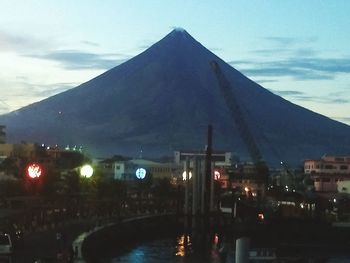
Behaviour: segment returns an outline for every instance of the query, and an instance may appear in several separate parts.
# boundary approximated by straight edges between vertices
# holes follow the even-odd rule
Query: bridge
[[[10,233],[15,245],[14,253],[6,258],[15,262],[34,262],[40,259],[44,262],[57,259],[57,257],[63,257],[62,262],[68,262],[67,257],[74,257],[77,262],[81,261],[83,257],[82,248],[83,241],[90,240],[85,244],[89,245],[92,239],[88,237],[96,237],[98,232],[103,233],[103,229],[112,229],[117,228],[122,224],[126,226],[136,222],[148,225],[151,230],[153,223],[164,221],[170,222],[169,219],[175,219],[179,212],[179,204],[173,200],[164,200],[162,201],[150,198],[148,199],[132,198],[121,200],[92,200],[84,202],[79,205],[69,206],[73,201],[52,204],[46,200],[45,204],[36,198],[18,197],[14,199],[21,203],[17,208],[13,207],[8,209],[0,215],[2,226],[2,231]],[[28,203],[32,203],[31,207]]]

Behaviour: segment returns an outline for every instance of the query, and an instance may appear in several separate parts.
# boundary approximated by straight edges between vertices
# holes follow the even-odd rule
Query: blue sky
[[[0,0],[0,113],[8,112],[76,86],[96,76],[138,54],[163,37],[175,27],[182,27],[206,47],[246,75],[266,88],[292,102],[350,125],[350,1],[342,0],[315,1],[287,0],[224,0],[220,1],[178,0],[99,1],[79,0],[36,1],[32,0]]]

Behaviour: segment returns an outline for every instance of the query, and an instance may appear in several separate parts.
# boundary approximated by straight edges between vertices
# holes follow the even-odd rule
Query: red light
[[[42,170],[41,166],[35,163],[33,163],[28,166],[26,170],[27,176],[31,178],[32,179],[39,178],[42,174]]]
[[[219,242],[219,238],[217,234],[215,234],[214,239],[214,243],[216,246]]]

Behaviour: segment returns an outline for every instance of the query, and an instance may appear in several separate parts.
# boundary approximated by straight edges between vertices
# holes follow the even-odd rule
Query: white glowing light
[[[182,175],[183,179],[184,182],[186,179],[186,171],[184,171]],[[192,177],[192,173],[190,170],[189,175],[189,179],[193,178]]]
[[[81,177],[82,176],[88,178],[90,178],[93,174],[93,170],[92,166],[87,164],[87,165],[82,166],[80,170]]]
[[[145,169],[143,168],[139,168],[135,171],[137,172],[135,173],[137,178],[140,179],[144,179],[146,177],[146,173],[147,173]]]
[[[220,172],[216,170],[214,172],[214,178],[215,180],[219,180],[221,176]]]

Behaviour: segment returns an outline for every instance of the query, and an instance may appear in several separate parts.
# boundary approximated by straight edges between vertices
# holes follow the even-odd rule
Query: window
[[[348,166],[346,165],[341,165],[340,168],[340,170],[347,170],[348,168]]]
[[[322,178],[321,181],[324,182],[330,182],[330,178]]]
[[[333,166],[331,165],[325,165],[325,169],[333,169]]]

